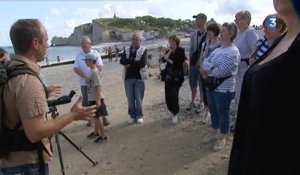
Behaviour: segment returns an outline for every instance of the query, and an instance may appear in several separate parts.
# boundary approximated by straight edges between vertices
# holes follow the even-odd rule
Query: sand
[[[186,79],[180,91],[180,105],[179,122],[176,126],[172,124],[164,101],[164,83],[157,79],[156,75],[159,70],[153,69],[149,70],[154,74],[146,83],[145,97],[143,105],[144,119],[144,123],[139,125],[138,124],[128,125],[127,104],[124,87],[124,83],[121,77],[122,67],[118,62],[113,62],[109,63],[105,60],[104,68],[102,72],[103,78],[105,98],[109,114],[109,120],[112,124],[105,128],[108,137],[108,141],[104,143],[96,143],[86,137],[93,129],[85,125],[86,121],[77,121],[65,127],[62,131],[94,161],[99,162],[95,166],[61,136],[59,136],[65,169],[65,174],[74,175],[88,174],[93,175],[204,175],[225,175],[227,171],[228,159],[231,147],[231,142],[222,150],[218,152],[212,152],[212,144],[205,145],[200,142],[210,132],[208,124],[201,124],[199,115],[192,111],[186,111],[185,107],[189,104],[190,92],[188,84],[188,79]],[[73,71],[72,65],[62,65],[49,68],[43,68],[42,72],[50,84],[62,84],[64,88],[62,96],[68,94],[71,90],[75,90],[79,96],[80,90],[78,78]],[[60,164],[54,138],[52,139],[54,150],[54,158],[50,165],[50,173],[56,175],[61,174],[60,169]],[[67,111],[78,97],[76,95],[70,103],[58,106],[58,112],[62,114]],[[153,50],[153,62],[157,62],[156,50]],[[184,41],[182,46],[186,47],[188,42]]]

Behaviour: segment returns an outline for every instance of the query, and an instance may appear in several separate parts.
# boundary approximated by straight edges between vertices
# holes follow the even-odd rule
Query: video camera
[[[55,106],[63,104],[70,103],[72,98],[76,92],[72,90],[69,94],[69,95],[62,96],[58,98],[53,100],[49,100],[47,101],[48,105],[48,107]]]

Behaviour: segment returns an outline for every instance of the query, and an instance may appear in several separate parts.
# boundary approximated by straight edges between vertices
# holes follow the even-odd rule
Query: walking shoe
[[[213,147],[213,151],[219,151],[225,147],[226,143],[226,139],[221,139],[220,141],[219,139]]]
[[[86,136],[88,137],[86,138],[90,138],[94,137],[99,136],[99,134],[94,132],[92,132]]]
[[[195,106],[194,102],[191,102],[186,109],[186,110],[190,110],[194,108],[195,108]]]
[[[235,132],[235,127],[236,126],[232,125],[230,127],[230,132],[233,133]]]
[[[194,111],[199,114],[200,113],[203,111],[204,107],[204,105],[203,104],[200,104],[196,107],[198,108]]]
[[[203,144],[207,144],[212,143],[216,141],[217,141],[217,137],[215,136],[209,136],[205,138],[204,138],[202,142]]]
[[[209,124],[211,120],[211,114],[209,112],[203,116],[201,122],[204,124]]]
[[[177,124],[178,123],[178,119],[177,115],[176,115],[172,117],[172,122],[173,124]]]
[[[142,124],[143,122],[143,118],[138,118],[137,121],[138,124]]]
[[[103,136],[99,136],[98,138],[93,141],[96,143],[97,143],[101,141],[102,143],[102,141],[106,141],[108,139],[107,136],[101,137]]]
[[[128,124],[133,124],[135,121],[135,119],[131,118],[128,120]]]

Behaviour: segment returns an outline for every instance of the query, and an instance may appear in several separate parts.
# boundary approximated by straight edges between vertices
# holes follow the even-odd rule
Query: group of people
[[[188,110],[195,108],[198,113],[204,111],[205,116],[211,113],[211,120],[212,134],[203,140],[204,143],[214,143],[212,149],[216,151],[221,150],[226,144],[229,131],[230,118],[229,116],[230,104],[233,98],[238,105],[237,117],[228,171],[228,175],[253,174],[300,174],[298,166],[300,154],[298,150],[299,145],[296,140],[299,120],[297,116],[298,100],[300,96],[297,82],[300,78],[299,66],[300,51],[300,22],[299,1],[293,0],[273,0],[274,7],[278,14],[268,16],[264,21],[265,38],[261,41],[254,30],[250,28],[251,14],[247,11],[238,12],[235,16],[235,23],[225,22],[221,26],[214,24],[206,26],[206,15],[201,13],[195,16],[198,30],[192,36],[189,58],[186,58],[184,49],[180,47],[180,39],[175,35],[168,37],[170,48],[161,50],[162,62],[166,62],[165,75],[165,95],[167,107],[170,113],[172,123],[177,124],[179,109],[178,98],[179,90],[184,80],[184,66],[187,59],[190,63],[189,83],[192,95]],[[72,107],[69,112],[52,120],[46,120],[46,113],[48,112],[47,97],[59,94],[62,86],[45,86],[39,77],[39,63],[44,59],[48,45],[47,31],[38,19],[20,19],[13,24],[10,30],[10,35],[15,53],[10,56],[11,62],[9,68],[25,64],[33,72],[12,77],[3,87],[3,95],[5,114],[3,121],[6,131],[22,133],[20,135],[12,134],[8,139],[8,153],[1,158],[0,165],[0,174],[49,174],[48,164],[53,156],[50,142],[48,138],[73,121],[94,119],[94,130],[88,137],[96,137],[95,142],[106,140],[103,127],[109,124],[106,118],[108,113],[105,105],[100,72],[103,65],[100,55],[91,49],[91,40],[87,37],[81,37],[81,43],[82,51],[77,55],[74,65],[74,70],[81,78],[80,82],[82,94]],[[147,49],[141,45],[141,37],[134,33],[131,46],[124,51],[120,60],[123,67],[124,86],[128,104],[129,123],[143,123],[142,103],[145,89],[145,81],[148,77],[147,64]],[[198,86],[201,92],[200,103],[197,107],[195,100]],[[275,17],[275,27],[270,27],[269,19]],[[21,139],[25,143],[17,144]]]
[[[108,114],[104,100],[103,88],[100,71],[102,70],[103,66],[103,62],[100,55],[98,51],[91,48],[92,44],[90,38],[87,36],[82,36],[80,40],[81,51],[76,55],[74,63],[74,71],[79,77],[79,81],[81,89],[81,93],[83,98],[82,102],[82,106],[88,106],[95,105],[97,106],[97,110],[96,114],[93,119],[94,120],[90,119],[87,124],[87,126],[91,126],[94,122],[94,130],[86,136],[89,138],[97,137],[94,142],[102,141],[107,139],[104,132],[104,126],[108,126],[110,124],[107,118]]]
[[[108,57],[109,62],[112,62],[113,54],[113,52],[111,46],[109,46],[108,49],[104,50],[106,51],[106,54]],[[115,46],[115,61],[118,61],[119,54],[120,50],[116,44]]]

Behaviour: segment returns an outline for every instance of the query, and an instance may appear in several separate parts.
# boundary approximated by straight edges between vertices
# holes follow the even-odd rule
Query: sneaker
[[[128,120],[128,124],[133,124],[135,121],[135,119],[131,118]]]
[[[177,124],[178,123],[178,119],[177,115],[176,115],[172,117],[172,122],[173,124]]]
[[[213,151],[219,151],[224,148],[226,144],[226,140],[224,139],[220,139],[222,140],[218,140],[217,142],[213,147]]]
[[[142,124],[143,122],[143,118],[138,118],[137,121],[138,124]]]
[[[194,102],[191,102],[187,108],[186,109],[186,110],[190,110],[194,108],[195,108],[195,106]]]
[[[211,114],[208,112],[207,114],[203,116],[202,121],[203,124],[209,124],[211,120]]]
[[[103,136],[99,136],[98,138],[94,140],[95,143],[102,142],[102,141],[106,141],[108,139],[107,136],[101,137]]]
[[[86,136],[88,137],[86,138],[90,138],[94,137],[99,136],[99,134],[94,132],[92,132]]]
[[[215,136],[209,136],[203,139],[203,143],[206,144],[212,143],[216,141],[217,141],[217,137]]]
[[[194,111],[199,114],[200,113],[203,111],[204,107],[204,105],[203,104],[199,104],[196,110]]]
[[[230,127],[230,132],[233,133],[235,132],[235,127],[236,126],[232,125]]]

